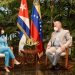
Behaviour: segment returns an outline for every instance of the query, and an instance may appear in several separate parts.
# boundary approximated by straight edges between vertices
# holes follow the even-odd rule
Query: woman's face
[[[1,33],[2,34],[4,34],[4,30],[2,28]]]

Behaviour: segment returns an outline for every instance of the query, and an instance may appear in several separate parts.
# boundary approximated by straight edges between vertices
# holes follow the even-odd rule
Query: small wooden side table
[[[23,58],[24,64],[27,63],[25,64],[30,63],[36,63],[37,61],[37,49],[32,49],[34,50],[30,49],[26,49],[23,51],[20,52],[23,53],[24,57]]]

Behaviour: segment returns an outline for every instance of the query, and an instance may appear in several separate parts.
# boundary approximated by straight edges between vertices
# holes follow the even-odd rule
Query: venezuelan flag
[[[31,17],[31,26],[30,30],[31,34],[31,38],[35,41],[39,42],[38,46],[37,46],[39,59],[43,54],[43,40],[42,27],[42,22],[41,18],[40,5],[39,0],[34,0],[33,3],[33,5]]]

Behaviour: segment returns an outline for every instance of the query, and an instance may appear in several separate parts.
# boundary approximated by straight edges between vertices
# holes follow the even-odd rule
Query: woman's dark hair
[[[0,26],[0,36],[1,34],[2,26],[1,28]]]

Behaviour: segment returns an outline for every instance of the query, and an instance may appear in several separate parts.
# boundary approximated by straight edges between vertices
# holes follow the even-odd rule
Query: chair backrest
[[[73,40],[71,35],[71,42],[69,46],[70,47],[72,47]]]

